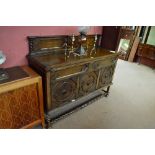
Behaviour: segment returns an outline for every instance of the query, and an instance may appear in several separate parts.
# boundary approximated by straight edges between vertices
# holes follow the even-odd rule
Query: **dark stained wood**
[[[57,48],[59,49],[63,48],[64,44],[67,43],[67,37],[69,36],[55,36],[51,37],[49,36],[43,37],[39,36],[41,37],[28,37],[29,45],[29,50],[32,55],[35,54],[43,52],[49,50]]]
[[[36,70],[42,76],[43,80],[44,100],[44,106],[47,117],[46,118],[47,122],[51,119],[50,117],[50,113],[65,105],[67,105],[84,97],[84,98],[91,93],[100,89],[111,85],[115,67],[118,57],[118,53],[112,52],[99,47],[99,40],[97,43],[96,54],[94,53],[90,55],[91,50],[94,44],[94,35],[90,36],[89,35],[87,40],[89,43],[88,55],[79,57],[77,55],[76,57],[72,55],[68,58],[65,57],[65,51],[66,53],[65,47],[61,49],[48,49],[41,53],[38,53],[37,50],[35,52],[38,54],[32,54],[34,51],[30,51],[29,55],[27,56],[28,60],[30,66]],[[70,46],[68,42],[67,53],[70,49]],[[103,84],[103,81],[106,81],[106,84]],[[106,72],[102,71],[106,69]],[[33,38],[31,41],[33,42]],[[61,111],[60,113],[59,115],[61,115]]]
[[[92,61],[96,59],[99,60],[103,58],[110,57],[108,56],[112,56],[115,54],[113,53],[112,53],[107,50],[103,50],[102,48],[98,48],[96,54],[91,56],[89,54],[87,56],[75,57],[72,55],[71,54],[70,58],[65,59],[65,56],[64,51],[60,50],[62,51],[57,50],[55,54],[55,51],[53,51],[53,52],[41,55],[37,55],[29,57],[33,59],[33,61],[38,62],[42,65],[42,67],[46,68],[47,70],[51,70],[51,67],[60,67],[62,66],[63,68],[67,67],[68,64],[70,66],[72,64],[80,63],[88,61],[88,62]],[[88,54],[89,52],[90,52],[89,50]],[[56,68],[55,69],[56,71]]]
[[[99,72],[94,71],[93,72],[89,72],[80,76],[80,85],[79,92],[79,96],[83,96],[88,94],[96,90],[97,79],[98,73]]]
[[[101,46],[106,49],[111,50],[118,51],[119,44],[121,39],[126,39],[130,40],[129,48],[128,49],[126,54],[124,56],[124,53],[120,54],[119,57],[119,58],[124,60],[128,60],[129,54],[130,56],[130,51],[132,47],[134,39],[136,34],[135,33],[136,31],[131,29],[125,28],[121,26],[104,26],[103,29],[102,37],[102,41]]]
[[[115,51],[117,47],[118,38],[121,27],[122,26],[104,26],[103,28],[102,37],[102,41],[101,46],[106,49]]]
[[[60,36],[36,36],[28,37],[29,45],[29,50],[31,55],[35,55],[36,54],[50,52],[50,51],[55,49],[56,50],[60,50],[65,48],[65,47],[67,43],[67,48],[70,49],[71,47],[71,37],[73,36],[62,35]],[[85,49],[88,46],[90,49],[94,44],[94,38],[95,36],[93,35],[89,35],[87,36],[87,40],[84,44]],[[78,36],[75,36],[75,42],[74,47],[77,48],[78,46]],[[98,37],[97,44],[96,42],[97,46],[100,46],[101,35],[97,35]]]
[[[127,39],[131,40],[133,36],[134,32],[134,30],[126,29],[121,29],[120,32],[120,37],[119,35],[120,38],[118,39]]]
[[[74,99],[76,98],[76,93],[77,81],[77,77],[74,77],[70,78],[58,81],[54,83],[53,82],[53,86],[51,86],[51,89],[53,93],[52,94],[52,99],[53,103],[52,101],[53,106],[52,107],[53,109],[57,107],[61,106],[70,102]]]
[[[151,67],[154,67],[155,69],[155,46],[147,44],[141,44],[143,43],[139,44],[137,52],[138,60],[139,63],[142,64],[147,65]]]

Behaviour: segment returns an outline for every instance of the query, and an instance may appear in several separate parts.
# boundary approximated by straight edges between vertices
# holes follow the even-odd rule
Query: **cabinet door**
[[[70,102],[76,98],[77,86],[77,77],[73,77],[71,78],[70,78],[58,81],[52,84],[52,109],[53,109],[60,106]]]
[[[101,73],[100,72],[99,83],[98,88],[99,88],[110,85],[112,82],[114,72],[115,68],[115,64],[111,64],[113,65],[103,67],[100,71]]]
[[[97,72],[95,71],[91,72],[89,72],[82,75],[81,75],[79,79],[80,79],[79,84],[79,97],[83,96],[89,93],[94,91],[96,89],[97,79]]]

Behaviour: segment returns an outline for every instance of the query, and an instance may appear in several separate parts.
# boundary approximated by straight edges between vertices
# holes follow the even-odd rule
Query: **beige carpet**
[[[53,124],[53,129],[85,129],[90,128],[95,129],[97,128],[102,129],[133,128],[155,128],[155,70],[152,69],[146,66],[119,60],[117,64],[116,70],[113,83],[110,90],[110,94],[107,98],[103,98],[80,110]]]

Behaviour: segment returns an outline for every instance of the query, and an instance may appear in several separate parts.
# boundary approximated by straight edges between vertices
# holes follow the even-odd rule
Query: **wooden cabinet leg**
[[[48,128],[46,129],[51,128],[52,124],[50,118],[47,116],[45,120],[46,120],[46,128]]]
[[[110,87],[109,85],[106,90],[103,90],[105,98],[106,97],[109,95]]]

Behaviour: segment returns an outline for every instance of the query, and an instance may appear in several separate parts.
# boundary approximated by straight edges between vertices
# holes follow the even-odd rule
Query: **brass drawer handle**
[[[62,80],[68,78],[75,76],[81,75],[81,74],[85,73],[88,69],[88,65],[84,65],[86,66],[82,69],[82,71],[75,73],[64,76],[56,78],[56,81]]]

